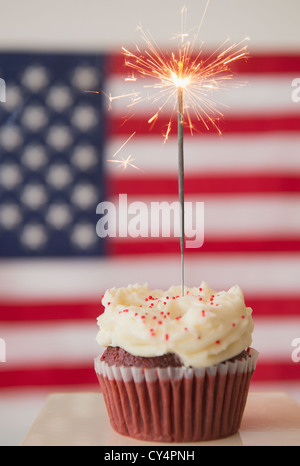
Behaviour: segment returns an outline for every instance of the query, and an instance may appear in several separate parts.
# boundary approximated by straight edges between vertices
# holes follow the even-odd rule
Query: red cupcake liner
[[[229,436],[237,432],[240,427],[248,393],[250,381],[255,369],[258,353],[254,349],[250,349],[246,358],[240,361],[228,361],[209,368],[188,368],[184,367],[161,369],[147,369],[110,366],[103,362],[99,357],[95,359],[95,369],[104,398],[111,424],[114,430],[120,434],[141,440],[161,442],[191,442],[211,440]]]

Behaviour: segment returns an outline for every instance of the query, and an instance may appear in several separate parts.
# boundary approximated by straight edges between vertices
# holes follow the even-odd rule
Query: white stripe
[[[0,366],[4,370],[25,365],[36,365],[43,364],[47,365],[54,364],[57,366],[67,364],[80,364],[90,360],[92,366],[92,360],[99,352],[99,347],[95,340],[97,333],[97,325],[96,321],[86,322],[61,322],[33,323],[1,324],[1,336],[4,340],[6,344],[6,363]]]
[[[0,369],[6,370],[24,366],[34,367],[41,364],[47,366],[52,364],[58,367],[62,365],[79,365],[83,363],[93,363],[93,359],[101,352],[102,348],[96,343],[95,339],[98,331],[98,327],[96,321],[59,323],[7,324],[1,325],[1,334],[6,343],[7,351],[6,363],[0,365]],[[255,325],[252,346],[260,352],[260,360],[290,361],[293,349],[292,343],[295,338],[300,338],[300,317],[286,319],[282,318],[264,318],[256,317],[254,308],[253,313]]]
[[[204,202],[204,225],[205,235],[211,239],[226,239],[230,238],[247,239],[257,236],[270,239],[282,236],[285,238],[293,237],[300,234],[300,194],[274,194],[272,195],[215,195],[217,196],[201,195],[196,196],[188,195],[185,196],[185,202],[191,202],[195,205],[196,202]],[[128,222],[138,215],[140,221],[150,225],[156,219],[149,217],[151,214],[151,202],[161,203],[165,201],[170,203],[179,201],[177,196],[160,196],[155,193],[155,185],[153,190],[154,194],[150,197],[134,196],[127,196],[127,207],[134,202],[142,202],[145,208],[135,215],[128,215]],[[118,211],[122,208],[122,215],[126,206],[117,196],[111,199],[116,209],[116,217],[118,220]],[[195,226],[195,214],[193,210],[194,224]]]
[[[148,283],[150,287],[166,289],[173,284],[180,284],[180,253],[163,257],[154,255],[148,256],[113,258],[70,260],[51,260],[39,261],[29,260],[0,262],[0,295],[2,300],[19,300],[23,301],[41,298],[46,299],[50,302],[58,298],[62,299],[91,298],[99,299],[100,295],[108,288],[124,286],[135,283]],[[198,286],[202,279],[215,289],[227,289],[236,283],[240,285],[247,296],[253,295],[258,296],[271,295],[278,296],[288,294],[298,296],[300,287],[300,253],[253,254],[211,254],[187,256],[185,262],[185,283],[190,286]]]
[[[159,45],[170,47],[174,42],[174,33],[180,32],[180,11],[183,2],[176,3],[172,0],[154,0],[141,4],[141,0],[131,0],[129,9],[128,2],[89,0],[88,7],[85,2],[78,1],[75,8],[72,0],[45,2],[42,10],[40,0],[28,0],[24,2],[12,0],[6,3],[3,15],[5,19],[0,30],[0,42],[5,49],[21,50],[50,50],[95,51],[120,50],[121,45],[130,46],[137,42],[143,47],[137,27],[141,22],[144,29],[149,30]],[[216,49],[229,35],[233,41],[238,41],[247,36],[251,38],[250,45],[251,51],[256,50],[270,51],[274,53],[289,50],[299,51],[299,37],[298,32],[299,0],[289,0],[288,5],[284,2],[271,0],[249,2],[245,0],[227,0],[215,2],[211,1],[200,32],[199,41],[204,41],[205,47]],[[202,18],[206,2],[188,2],[187,26],[186,30],[191,33],[191,39]],[[84,30],[84,35],[78,32]]]
[[[243,116],[264,115],[272,116],[272,113],[300,115],[300,105],[294,102],[292,98],[292,94],[295,88],[292,84],[296,74],[281,74],[283,75],[262,76],[244,75],[240,78],[230,81],[226,87],[213,92],[207,93],[207,97],[203,98],[204,109],[208,110],[209,115],[213,109],[209,110],[205,105],[206,98],[216,103],[216,109],[226,116],[238,114]],[[163,105],[163,110],[162,114],[168,115],[177,104],[177,94],[175,89],[174,97],[165,104],[166,98],[165,90],[162,94],[159,89],[153,88],[157,81],[149,79],[138,79],[133,83],[126,81],[120,76],[113,76],[106,84],[106,92],[114,97],[111,111],[113,116],[124,116],[129,113],[145,117],[147,121]],[[186,107],[191,108],[191,104],[187,87],[184,95]],[[132,93],[130,98],[122,97]],[[130,73],[130,68],[128,68],[128,76]],[[140,102],[136,99],[142,98]],[[119,96],[123,98],[115,98]]]
[[[255,329],[253,335],[253,347],[259,351],[262,358],[275,359],[280,363],[283,360],[288,360],[292,363],[292,353],[295,348],[292,343],[295,338],[300,338],[300,317],[290,318],[284,318],[284,308],[283,311],[283,318],[271,317],[265,318],[255,317],[255,310],[253,310],[253,316],[255,325]]]
[[[185,138],[185,174],[204,175],[208,173],[216,175],[237,174],[244,172],[248,174],[292,174],[299,174],[300,170],[299,156],[300,138],[299,134],[291,134],[287,133],[275,134],[240,135],[220,135],[204,133]],[[152,135],[150,131],[148,136],[142,137],[134,136],[115,158],[123,157],[127,158],[130,153],[135,160],[135,163],[143,172],[130,168],[124,170],[117,168],[115,164],[107,162],[105,167],[110,177],[145,176],[177,175],[177,137],[172,137],[164,145],[162,136]],[[105,158],[111,159],[128,138],[115,136],[107,142]]]

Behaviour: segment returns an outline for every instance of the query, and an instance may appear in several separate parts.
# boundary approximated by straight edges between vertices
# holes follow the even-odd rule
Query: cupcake
[[[142,440],[162,442],[188,442],[210,440],[228,436],[237,432],[240,426],[247,398],[250,381],[256,366],[257,352],[251,348],[253,326],[252,309],[245,306],[243,292],[237,285],[226,291],[215,292],[204,281],[199,288],[185,288],[185,295],[181,296],[181,288],[173,286],[167,291],[151,290],[146,286],[136,285],[108,290],[103,297],[104,312],[98,319],[99,331],[96,340],[105,351],[95,359],[95,369],[113,429],[123,435]]]

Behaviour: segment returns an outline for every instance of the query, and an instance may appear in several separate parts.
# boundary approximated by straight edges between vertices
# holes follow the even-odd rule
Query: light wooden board
[[[169,445],[152,442],[144,442],[122,436],[113,431],[110,425],[102,395],[99,391],[99,393],[55,393],[49,396],[43,408],[27,434],[21,445],[26,446],[142,446]],[[253,446],[258,445],[275,446],[279,445],[288,446],[300,446],[300,405],[292,398],[285,393],[277,392],[265,392],[259,393],[250,391],[240,431],[231,437],[214,441],[184,444],[179,445],[214,445]]]

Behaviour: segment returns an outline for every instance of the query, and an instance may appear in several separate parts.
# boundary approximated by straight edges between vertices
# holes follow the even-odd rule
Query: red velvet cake
[[[103,299],[105,311],[98,319],[99,330],[97,341],[105,350],[95,361],[95,369],[104,398],[112,427],[120,434],[143,440],[161,442],[193,442],[216,439],[234,434],[239,430],[247,398],[250,381],[256,366],[257,352],[250,348],[253,327],[252,310],[246,307],[241,290],[236,286],[225,292],[214,292],[204,282],[200,288],[187,288],[185,296],[181,296],[177,286],[165,292],[158,290],[153,291],[137,285],[124,288],[108,290]]]

